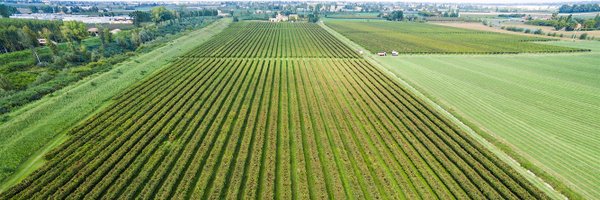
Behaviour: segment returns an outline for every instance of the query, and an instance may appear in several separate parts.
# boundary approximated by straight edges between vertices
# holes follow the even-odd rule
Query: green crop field
[[[333,19],[325,21],[326,25],[330,27],[356,43],[364,47],[372,53],[384,51],[389,53],[394,50],[402,54],[427,54],[431,53],[442,54],[505,54],[528,53],[545,53],[590,51],[587,49],[565,47],[536,43],[531,41],[548,41],[551,39],[498,33],[477,31],[443,26],[424,23],[402,22],[375,21],[355,20],[339,20]]]
[[[351,12],[347,12],[349,13],[330,14],[329,14],[325,16],[326,18],[341,19],[356,19],[383,20],[383,19],[378,17],[379,13],[368,13],[360,12],[362,13]]]
[[[169,44],[155,50],[132,57],[128,60],[112,67],[114,69],[96,76],[92,76],[64,88],[10,113],[4,114],[9,118],[0,124],[0,191],[20,180],[27,174],[42,164],[41,154],[55,144],[57,140],[63,140],[64,132],[90,115],[100,108],[109,104],[113,96],[133,85],[141,79],[166,66],[167,63],[199,45],[199,43],[208,40],[213,35],[227,27],[231,20],[223,19],[217,21],[202,29],[185,33],[181,36],[173,35],[174,39]]]
[[[118,199],[122,198],[157,199],[255,199],[289,198],[304,199],[419,199],[547,199],[546,195],[462,130],[378,68],[359,56],[347,46],[316,24],[287,24],[252,22],[239,22],[174,62],[163,70],[118,96],[113,104],[70,131],[68,141],[46,155],[48,162],[19,184],[0,194],[0,199],[89,198]]]
[[[437,101],[499,140],[551,176],[556,178],[586,198],[594,199],[600,195],[600,133],[600,58],[600,42],[553,42],[557,45],[579,48],[592,49],[591,53],[563,54],[543,54],[480,56],[437,55],[423,56],[406,56],[378,58],[395,73]]]

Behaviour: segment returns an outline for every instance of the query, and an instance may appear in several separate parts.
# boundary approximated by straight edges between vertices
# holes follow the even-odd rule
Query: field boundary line
[[[529,170],[524,167],[505,152],[488,141],[452,114],[435,102],[410,85],[410,84],[386,68],[383,63],[372,57],[374,56],[371,52],[359,45],[327,26],[321,21],[318,24],[327,31],[345,44],[349,46],[354,50],[363,52],[363,56],[367,61],[375,66],[390,77],[391,77],[403,86],[432,107],[434,109],[454,123],[461,129],[467,133],[491,152],[518,172],[533,184],[552,198],[555,199],[567,199],[564,195],[557,191],[549,184]]]

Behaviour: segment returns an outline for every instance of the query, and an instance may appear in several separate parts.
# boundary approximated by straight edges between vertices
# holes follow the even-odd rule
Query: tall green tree
[[[405,18],[404,17],[403,11],[395,11],[391,12],[387,17],[387,20],[392,21],[401,21]]]
[[[112,42],[112,36],[108,28],[100,28],[100,32],[99,35],[101,42],[104,48],[108,43]]]
[[[313,23],[314,23],[318,22],[319,18],[319,16],[315,13],[310,13],[312,14],[308,14],[308,22]]]
[[[52,40],[52,33],[49,29],[45,28],[42,30],[42,34],[44,38],[45,40],[46,38],[46,46],[48,46],[51,50],[52,54],[55,56],[57,56],[59,52],[57,45]]]
[[[160,6],[152,8],[151,12],[152,14],[152,21],[156,22],[154,23],[159,23],[165,21],[171,20],[174,19],[175,16],[173,12],[169,11],[166,7],[162,6]]]
[[[61,33],[62,33],[64,38],[69,42],[69,46],[74,53],[76,51],[75,47],[78,46],[81,41],[89,35],[84,24],[79,22],[72,21],[68,21],[63,23],[64,24],[60,27]]]
[[[0,4],[0,17],[4,18],[8,18],[11,15],[17,12],[16,8],[11,6],[3,5],[5,4]]]
[[[39,8],[36,6],[31,6],[29,7],[32,13],[38,13],[39,12]]]
[[[133,11],[135,12],[131,12],[129,15],[132,19],[134,25],[139,27],[143,22],[148,22],[152,21],[152,17],[151,13],[142,11]]]
[[[36,33],[31,30],[28,26],[24,26],[19,33],[19,38],[22,45],[27,47],[31,50],[35,60],[36,60],[38,64],[41,63],[39,56],[36,51],[35,48],[37,46],[38,42]]]

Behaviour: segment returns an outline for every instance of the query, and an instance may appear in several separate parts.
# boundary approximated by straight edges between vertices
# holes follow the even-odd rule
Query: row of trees
[[[7,27],[0,29],[0,51],[4,53],[22,50],[28,48],[31,46],[30,42],[25,42],[21,36],[25,33],[35,39],[34,47],[39,45],[37,41],[38,38],[45,38],[49,41],[61,42],[65,39],[61,33],[61,26],[64,26],[62,21],[33,20],[17,19],[0,19],[0,27]]]
[[[68,7],[66,6],[51,6],[47,5],[39,6],[32,5],[27,7],[33,13],[70,13],[93,12],[97,12],[101,10],[97,6],[93,6],[89,8],[85,8],[77,6]],[[13,14],[18,14],[19,12],[16,7],[0,4],[0,16],[6,18],[7,18]],[[108,10],[103,10],[106,11]]]
[[[402,21],[404,19],[404,15],[403,11],[392,11],[392,12],[385,16],[383,16],[386,20],[391,21]]]
[[[559,12],[562,13],[571,13],[590,12],[600,12],[600,4],[575,4],[573,5],[563,5],[559,8]]]
[[[387,15],[379,14],[378,17],[381,17],[389,21],[406,21],[419,22],[423,20],[418,17],[419,16],[410,15],[408,16],[404,15],[403,11],[393,11]]]
[[[58,28],[51,26],[41,28],[34,26],[24,25],[19,27],[12,25],[8,28],[0,31],[0,43],[1,47],[6,54],[9,50],[14,51],[29,49],[37,65],[44,65],[36,49],[41,45],[38,39],[45,39],[47,45],[51,51],[54,61],[59,60],[61,54],[56,42],[57,41],[64,41],[68,43],[69,50],[76,55],[67,58],[75,58],[75,61],[82,62],[80,54],[86,50],[80,51],[81,41],[89,35],[84,24],[79,22],[72,21],[62,22]],[[60,23],[56,21],[47,23],[49,24]],[[71,59],[67,61],[74,61]]]
[[[0,114],[9,112],[18,107],[27,103],[38,99],[69,84],[92,74],[108,70],[111,66],[124,60],[135,54],[134,52],[144,52],[160,46],[165,42],[171,41],[168,36],[186,30],[195,29],[206,25],[205,20],[211,20],[204,17],[192,17],[173,20],[162,23],[149,23],[142,27],[126,30],[113,34],[105,27],[99,26],[98,40],[94,38],[86,39],[90,37],[83,23],[69,21],[62,23],[58,30],[63,42],[62,44],[47,43],[48,47],[44,48],[30,48],[31,52],[27,51],[19,51],[6,54],[10,59],[0,60],[4,73],[0,77]],[[18,36],[27,47],[36,46],[38,33],[29,27],[18,28]],[[43,29],[41,33],[42,37],[48,35],[49,30]],[[38,65],[35,72],[29,70],[33,65]]]
[[[446,12],[444,12],[440,15],[443,17],[458,17],[460,16],[459,11],[460,10],[452,10],[452,9]]]
[[[397,10],[398,11],[393,11],[387,15],[381,14],[377,17],[381,17],[389,21],[419,21],[419,17],[413,15],[405,16],[403,11]],[[459,11],[457,10],[452,10],[452,9],[446,12],[437,12],[419,11],[418,15],[424,17],[452,17],[454,18],[459,17]]]
[[[69,7],[65,6],[54,6],[45,5],[41,6],[31,6],[27,7],[31,10],[32,13],[72,13],[93,12],[97,12],[102,10],[95,6],[94,6],[87,8],[82,7],[78,6],[73,6]],[[106,11],[108,10],[103,10]]]
[[[313,12],[315,13],[311,13],[307,15],[308,22],[313,23],[317,23],[319,20],[319,16],[317,12]]]
[[[153,8],[150,12],[140,11],[135,11],[130,13],[129,15],[133,20],[134,25],[139,27],[142,23],[147,22],[153,22],[158,23],[173,20],[192,17],[209,16],[218,16],[218,11],[213,9],[193,10],[169,10],[163,6],[159,6]]]
[[[549,20],[533,20],[526,22],[526,24],[542,26],[551,26],[555,28],[555,30],[561,30],[563,29],[567,31],[573,31],[578,29],[583,30],[600,30],[600,14],[595,17],[591,19],[575,18],[571,15],[567,16],[560,16],[559,18],[557,14],[553,14],[552,18]]]
[[[4,18],[8,18],[11,15],[15,13],[18,13],[18,9],[17,11],[16,7],[9,6],[2,4],[0,4],[0,17]]]
[[[516,13],[512,14],[499,14],[498,17],[503,18],[521,18],[526,16],[525,14],[521,14]]]

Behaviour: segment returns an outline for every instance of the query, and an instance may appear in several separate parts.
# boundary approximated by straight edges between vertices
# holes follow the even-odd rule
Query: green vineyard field
[[[354,42],[359,44],[373,53],[384,51],[388,52],[397,51],[401,54],[427,54],[431,53],[442,54],[507,54],[530,53],[586,52],[591,50],[549,45],[534,42],[549,41],[552,39],[489,32],[477,31],[443,26],[424,23],[402,22],[373,21],[357,20],[340,20],[332,19],[326,20],[325,24],[340,33]]]
[[[237,22],[220,34],[175,61],[168,67],[117,97],[115,103],[69,132],[70,139],[47,155],[47,163],[23,181],[0,195],[0,199],[98,199],[315,199],[548,199],[546,195],[463,131],[395,81],[316,24],[295,23]]]

